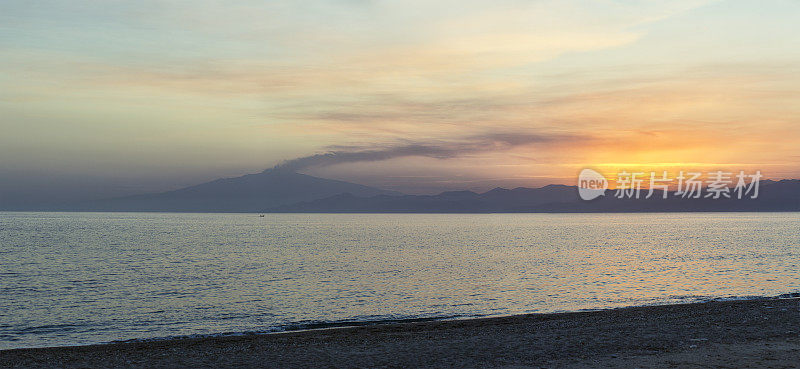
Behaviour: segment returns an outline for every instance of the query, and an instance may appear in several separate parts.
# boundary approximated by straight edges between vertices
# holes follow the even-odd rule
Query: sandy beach
[[[787,368],[800,366],[800,300],[795,298],[734,301],[718,301],[691,304],[629,308],[588,312],[524,315],[504,317],[392,324],[230,337],[194,338],[70,347],[22,349],[0,351],[0,367],[21,368],[54,367],[74,368],[165,367],[437,367],[580,368],[612,367]]]

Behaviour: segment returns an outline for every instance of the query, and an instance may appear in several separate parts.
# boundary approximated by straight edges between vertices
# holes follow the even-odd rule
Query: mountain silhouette
[[[172,191],[84,202],[49,210],[87,211],[211,212],[276,212],[299,213],[459,213],[542,212],[688,212],[749,211],[800,211],[800,180],[761,181],[758,199],[738,199],[682,198],[670,192],[667,199],[663,199],[659,190],[649,199],[644,198],[648,190],[643,190],[640,199],[616,198],[613,190],[607,190],[605,195],[590,201],[580,200],[576,186],[550,185],[539,188],[498,188],[482,193],[467,191],[449,191],[434,195],[408,195],[353,183],[316,177],[287,170],[272,168],[259,173],[230,178],[224,178]]]
[[[269,169],[259,173],[230,178],[224,178],[185,188],[167,192],[129,196],[81,203],[62,210],[107,211],[145,211],[168,212],[256,212],[277,206],[323,198],[344,193],[350,193],[358,196],[399,195],[399,193],[342,181],[321,178],[279,169]]]
[[[320,199],[279,206],[263,210],[267,212],[355,213],[481,213],[504,212],[708,212],[735,211],[800,211],[800,180],[771,181],[767,180],[761,183],[759,196],[755,199],[746,198],[742,199],[683,198],[670,191],[667,199],[662,199],[663,191],[655,191],[652,197],[646,199],[647,190],[642,191],[640,199],[616,198],[614,190],[607,190],[605,196],[589,201],[580,200],[577,186],[553,185],[537,188],[494,189],[483,194],[469,191],[456,191],[444,192],[437,195],[408,195],[396,196],[380,195],[365,197],[347,193]]]

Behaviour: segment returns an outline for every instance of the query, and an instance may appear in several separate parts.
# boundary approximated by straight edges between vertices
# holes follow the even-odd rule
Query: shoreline
[[[373,324],[321,328],[270,333],[259,333],[128,341],[90,345],[0,350],[0,367],[253,367],[307,367],[311,366],[362,367],[386,366],[391,367],[427,366],[446,367],[534,367],[663,366],[675,364],[679,366],[760,367],[791,365],[800,361],[800,298],[791,294],[785,297],[714,301],[681,304],[631,307],[604,310]]]
[[[156,337],[123,339],[110,341],[50,346],[43,346],[8,348],[0,348],[0,352],[15,350],[55,349],[135,343],[142,343],[168,341],[178,341],[194,339],[208,339],[232,337],[243,337],[287,334],[297,332],[320,331],[390,325],[436,322],[458,321],[533,316],[559,315],[574,313],[591,313],[624,309],[666,306],[675,306],[699,304],[711,302],[724,302],[781,299],[800,298],[800,292],[767,296],[737,296],[702,299],[695,301],[667,303],[660,303],[602,308],[592,308],[572,310],[503,314],[440,316],[378,320],[350,321],[346,320],[336,321],[322,321],[307,323],[291,323],[265,330],[236,331],[179,335]]]

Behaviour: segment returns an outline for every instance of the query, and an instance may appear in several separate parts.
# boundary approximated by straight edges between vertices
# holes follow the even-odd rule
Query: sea
[[[1,212],[0,217],[0,349],[72,345],[213,335],[241,335],[380,323],[574,311],[783,295],[800,292],[800,213],[648,213],[626,214],[265,214],[169,213],[83,213]]]

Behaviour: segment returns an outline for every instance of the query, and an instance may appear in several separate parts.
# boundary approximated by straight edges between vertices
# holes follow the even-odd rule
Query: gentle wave
[[[197,335],[264,333],[425,320],[467,319],[476,317],[591,310],[781,295],[800,292],[800,272],[795,265],[800,258],[800,213],[626,214],[274,214],[263,218],[244,214],[79,213],[0,213],[0,249],[3,253],[0,312],[0,349],[88,344],[158,337],[186,337]]]
[[[116,343],[149,342],[182,339],[196,339],[220,337],[254,336],[259,335],[274,334],[314,330],[319,330],[382,325],[439,321],[474,319],[479,318],[491,318],[521,315],[551,314],[555,313],[588,312],[640,307],[667,306],[675,304],[657,303],[634,305],[604,309],[600,308],[594,309],[582,309],[573,311],[563,310],[544,313],[506,314],[487,315],[479,314],[467,316],[461,315],[430,317],[418,317],[381,319],[303,322],[292,323],[263,330],[257,330],[237,332],[225,332],[206,334],[196,334],[134,339],[110,341],[102,343]],[[680,304],[701,303],[720,301],[746,301],[768,299],[789,299],[800,298],[800,291],[772,296],[751,296],[703,297],[694,296],[686,299]]]

